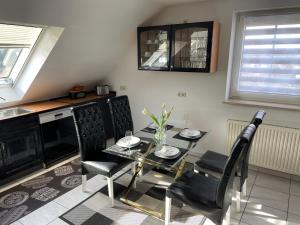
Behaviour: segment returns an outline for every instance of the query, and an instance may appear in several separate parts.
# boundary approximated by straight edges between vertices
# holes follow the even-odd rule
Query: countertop
[[[115,95],[113,92],[109,94],[104,96],[99,96],[93,93],[87,94],[87,96],[83,98],[77,99],[71,99],[67,97],[59,98],[52,100],[36,102],[19,105],[17,105],[21,107],[29,110],[33,112],[30,114],[35,113],[39,113],[57,109],[74,106],[79,104],[86,103],[101,99],[106,98],[110,96],[114,96]],[[28,115],[30,115],[29,114],[25,114]]]

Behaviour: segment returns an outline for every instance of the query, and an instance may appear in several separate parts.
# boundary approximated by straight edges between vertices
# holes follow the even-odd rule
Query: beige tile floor
[[[240,214],[235,212],[235,202],[233,203],[231,213],[231,224],[252,225],[267,225],[271,224],[282,225],[291,225],[300,224],[300,177],[272,171],[252,167],[249,173],[247,188],[247,196],[243,198],[242,205]],[[107,184],[103,176],[97,175],[88,181],[88,193],[83,193],[80,186],[55,199],[51,202],[13,223],[13,225],[65,225],[67,224],[58,218],[58,217],[85,199]],[[1,188],[0,192],[8,189],[13,186],[46,172],[55,167],[53,167],[46,170],[40,171],[33,175]],[[199,218],[191,214],[191,218],[185,218],[188,225],[194,218]],[[202,220],[197,224],[212,224],[211,222]],[[71,159],[64,162],[65,163],[73,159]],[[125,177],[121,179],[126,179],[126,175]],[[55,166],[59,166],[63,163]]]

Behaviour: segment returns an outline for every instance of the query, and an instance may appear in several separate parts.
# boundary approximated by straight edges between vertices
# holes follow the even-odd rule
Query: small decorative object
[[[152,121],[156,128],[156,132],[154,136],[154,138],[156,146],[156,151],[157,151],[161,150],[162,146],[166,144],[166,128],[167,122],[170,116],[173,109],[173,107],[168,111],[166,108],[165,104],[163,104],[161,108],[162,108],[161,116],[160,117],[156,116],[153,114],[146,108],[142,111],[143,114],[149,117]]]

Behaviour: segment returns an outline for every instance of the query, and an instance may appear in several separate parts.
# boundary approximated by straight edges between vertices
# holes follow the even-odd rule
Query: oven
[[[74,155],[78,153],[78,142],[76,132],[76,130],[73,119],[72,111],[71,107],[61,109],[39,114],[39,119],[41,127],[44,160],[45,166],[49,166],[48,165]]]

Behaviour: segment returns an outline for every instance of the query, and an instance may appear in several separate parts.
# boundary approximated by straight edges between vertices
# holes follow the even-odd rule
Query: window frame
[[[12,69],[10,72],[9,76],[7,77],[0,78],[0,88],[7,87],[14,88],[18,80],[22,74],[24,70],[28,64],[30,60],[45,32],[45,29],[48,27],[41,25],[31,24],[17,23],[5,21],[0,21],[0,24],[5,24],[9,25],[22,26],[29,27],[40,28],[42,29],[39,34],[30,51],[26,58],[18,70],[18,71],[15,72],[14,70],[16,65],[18,64],[18,60],[20,59],[22,52],[21,52]],[[14,47],[12,44],[12,48]],[[23,51],[23,50],[24,49],[20,50]]]
[[[243,19],[249,16],[254,17],[296,13],[300,15],[300,7],[293,7],[289,8],[284,8],[268,9],[245,11],[237,11],[233,13],[231,32],[230,44],[227,77],[225,99],[225,103],[241,104],[248,105],[261,106],[300,110],[300,95],[288,95],[280,94],[262,93],[238,92],[237,89],[239,79],[239,75],[241,63],[242,49],[244,38],[244,23]]]

